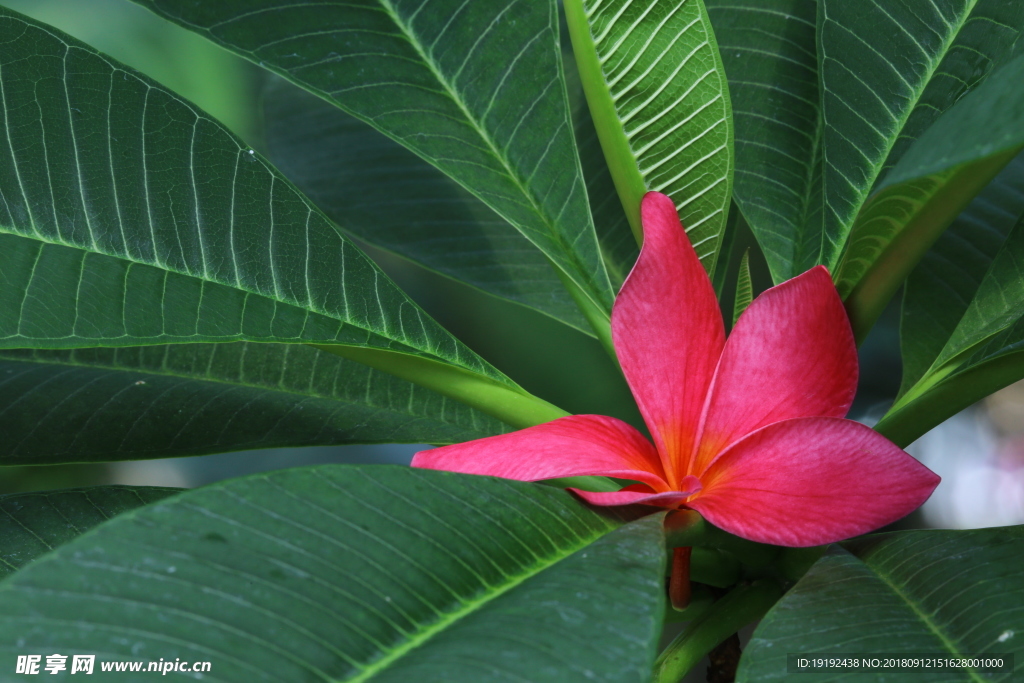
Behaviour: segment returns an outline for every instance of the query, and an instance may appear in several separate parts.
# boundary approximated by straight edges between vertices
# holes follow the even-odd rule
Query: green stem
[[[642,244],[643,236],[640,218],[640,203],[647,189],[639,170],[638,162],[631,149],[618,115],[603,73],[582,0],[564,0],[563,4],[573,49],[585,96],[604,155],[616,189],[637,243]]]
[[[781,587],[774,580],[764,579],[731,591],[688,625],[684,630],[662,653],[655,662],[653,683],[677,683],[705,656],[715,647],[747,624],[762,617],[782,595]]]
[[[414,383],[461,402],[502,421],[515,428],[523,428],[551,421],[570,414],[555,406],[517,387],[511,387],[494,380],[448,364],[414,355],[391,351],[361,347],[333,345],[313,345],[317,348],[356,361]]]
[[[713,606],[714,600],[712,593],[707,587],[699,584],[694,584],[690,603],[684,610],[678,610],[671,608],[666,609],[665,623],[674,623],[694,620],[701,617],[705,612]]]

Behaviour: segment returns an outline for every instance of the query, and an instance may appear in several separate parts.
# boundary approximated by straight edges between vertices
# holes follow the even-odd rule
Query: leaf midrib
[[[618,46],[627,41],[634,44],[633,35],[640,23],[636,21],[618,37],[612,35],[615,27],[631,2],[626,2],[616,15],[610,19],[601,36],[594,36],[592,30],[586,30],[599,64],[598,73],[618,125],[610,134],[617,138],[634,164],[637,175],[645,188],[653,188],[651,181],[655,171],[697,140],[724,122],[728,129],[729,145],[734,136],[731,127],[731,108],[727,96],[727,83],[720,62],[696,80],[676,102],[683,100],[712,73],[717,81],[717,96],[702,105],[684,121],[675,123],[669,130],[660,132],[655,139],[636,149],[638,135],[653,124],[660,122],[668,113],[667,109],[630,131],[626,131],[626,123],[638,113],[646,109],[667,86],[668,80],[652,95],[628,113],[620,112],[619,99],[644,79],[660,58],[651,63],[646,71],[625,86],[619,87],[617,82],[632,70],[653,39],[654,32],[627,64],[614,67],[621,70],[613,85],[604,66]],[[652,166],[641,168],[639,157],[653,146],[663,145],[665,137],[676,134],[678,127],[715,104],[718,99],[724,100],[727,114],[705,128],[701,133]],[[673,48],[678,40],[695,29],[703,32],[703,41],[690,52],[674,70],[673,76],[679,73],[694,56],[707,49],[718,54],[713,39],[714,33],[707,10],[703,8],[697,11],[698,16],[683,28],[673,40]],[[676,205],[678,211],[683,209],[724,182],[731,188],[731,177],[717,178],[714,183]],[[717,248],[697,257],[702,263],[710,257],[713,267],[719,256]],[[719,146],[686,169],[686,174],[713,155],[723,151]],[[687,233],[718,215],[714,213],[686,227]],[[658,26],[658,31],[683,8],[680,4]],[[694,244],[695,248],[708,241],[722,239],[720,231]],[[602,58],[599,46],[615,39],[615,44]],[[592,7],[589,13],[584,7],[584,12],[588,20],[600,7]],[[613,88],[619,88],[618,96],[613,92]],[[660,183],[674,182],[678,177]],[[653,1],[647,11],[654,7]]]
[[[110,363],[99,363],[93,364],[68,360],[59,360],[41,359],[34,357],[15,358],[7,355],[0,348],[0,362],[15,362],[30,365],[34,364],[107,371],[158,377],[165,377],[189,381],[194,381],[240,388],[252,389],[300,397],[334,401],[341,403],[356,403],[393,411],[393,408],[366,402],[365,395],[358,401],[350,401],[344,398],[322,393],[307,393],[277,385],[273,386],[197,375],[192,375],[179,372],[154,370],[150,368],[135,368],[120,366]],[[253,342],[235,342],[239,343],[255,343]],[[80,349],[69,349],[74,352]],[[326,352],[317,350],[319,354]],[[447,400],[454,400],[443,397]]]
[[[451,359],[440,356],[423,343],[407,337],[403,328],[401,334],[393,337],[387,327],[387,320],[383,321],[384,330],[375,330],[350,318],[349,304],[347,298],[341,303],[339,312],[332,312],[317,306],[311,295],[305,302],[296,297],[291,301],[283,300],[276,275],[274,279],[274,294],[258,291],[252,284],[239,282],[235,267],[235,281],[230,281],[226,274],[220,277],[210,277],[208,270],[209,265],[204,253],[202,258],[203,274],[190,273],[186,267],[173,268],[161,263],[155,240],[153,244],[153,262],[148,262],[132,254],[126,247],[124,253],[111,253],[111,248],[101,249],[97,247],[93,230],[89,229],[89,236],[93,243],[91,250],[89,245],[69,243],[65,241],[58,228],[54,237],[40,233],[22,183],[19,163],[10,138],[10,122],[5,118],[7,142],[11,150],[13,166],[25,203],[32,234],[27,234],[15,226],[0,225],[0,234],[7,234],[45,244],[75,249],[85,254],[95,254],[162,270],[166,273],[171,273],[222,286],[302,311],[308,316],[310,312],[323,316],[338,323],[339,329],[346,327],[361,331],[371,338],[383,338],[400,344],[420,355],[508,385],[512,382],[479,358],[482,367],[474,367],[457,358]],[[271,189],[274,182],[281,182],[307,210],[307,232],[310,218],[317,217],[325,229],[337,236],[340,249],[355,248],[340,228],[287,179],[217,121],[172,91],[163,88],[159,90],[186,107],[192,115],[196,117],[195,126],[201,119],[212,124],[238,148],[237,154],[245,158],[245,151],[261,165],[271,178]],[[64,45],[66,50],[73,48],[86,50],[88,54],[99,59],[114,72],[124,73],[147,87],[147,96],[155,86],[135,71],[118,63],[102,53],[86,45],[78,45],[67,42],[62,34],[46,26],[27,21],[15,13],[0,7],[0,17],[23,24],[30,29],[41,31]],[[7,100],[0,77],[0,94],[6,112]],[[268,244],[271,269],[275,267],[272,244]],[[376,279],[384,275],[378,270],[374,273],[375,281],[375,292],[379,300],[380,293],[376,286]],[[112,181],[116,205],[120,216],[116,182]],[[74,140],[74,123],[69,111],[68,124]],[[143,183],[148,203],[149,179],[147,175]],[[422,328],[424,312],[418,309],[417,315]],[[202,226],[197,224],[201,250],[202,246]],[[230,251],[233,261],[236,255],[233,243]],[[88,221],[88,207],[82,204]],[[367,262],[375,268],[371,260],[363,255]],[[62,81],[66,90],[67,82],[66,75]],[[194,164],[190,164],[190,170],[194,175]],[[77,162],[77,141],[74,145]],[[145,169],[145,155],[143,155],[143,169]],[[175,225],[176,236],[181,239]],[[149,226],[152,232],[152,215]],[[50,169],[47,163],[46,168],[49,175]],[[234,183],[231,190],[234,197]]]
[[[931,633],[935,635],[951,654],[956,657],[962,657],[963,654],[956,644],[926,612],[900,588],[898,584],[888,575],[881,570],[878,566],[870,564],[865,560],[857,558],[878,577],[880,581],[894,593],[912,612],[925,626]],[[972,667],[963,669],[970,675],[971,679],[979,683],[988,683],[985,678],[980,677]]]
[[[384,653],[382,657],[369,664],[353,677],[343,679],[345,683],[363,683],[390,667],[394,663],[462,619],[476,613],[498,598],[590,545],[613,529],[607,529],[581,543],[549,557],[545,558],[546,564],[531,566],[499,588],[474,599],[462,602],[462,606],[458,609],[442,613],[441,618],[424,628],[419,630],[400,645]]]
[[[343,326],[358,329],[375,338],[382,338],[381,333],[350,320],[339,318],[337,314],[324,310],[309,308],[297,301],[288,301],[281,298],[275,293],[261,292],[242,283],[229,282],[225,279],[216,279],[182,269],[177,269],[165,264],[161,265],[134,258],[129,254],[111,253],[107,251],[91,250],[86,246],[56,240],[40,234],[29,235],[12,229],[8,226],[0,224],[0,233],[49,245],[77,250],[87,255],[92,254],[152,268],[183,277],[186,277],[235,290],[309,313],[323,316],[332,320]],[[437,358],[445,363],[449,361],[410,346],[408,339],[390,339],[416,351],[416,355],[421,355],[432,359]],[[472,368],[466,367],[467,371],[482,374]],[[331,343],[342,343],[333,341]]]
[[[856,189],[857,209],[846,223],[851,233],[857,226],[857,219],[861,216],[865,201],[873,192],[893,148],[907,122],[919,103],[924,92],[934,79],[934,75],[973,12],[979,0],[971,0],[955,22],[948,22],[948,26],[955,26],[937,52],[938,58],[928,64],[927,72],[920,82],[920,86],[911,89],[913,97],[907,100],[912,103],[905,107],[901,115],[894,121],[896,134],[885,140],[885,151],[878,163],[871,163],[871,182],[866,184],[863,189]],[[838,248],[832,259],[832,270],[839,263],[843,250]],[[828,201],[827,187],[823,187],[823,205],[834,212],[834,208]],[[825,52],[822,42],[822,57],[818,68],[823,72],[823,64],[828,57]],[[828,240],[827,231],[822,232],[822,255]],[[824,4],[821,4],[824,21],[830,21]],[[849,31],[847,27],[832,18],[832,23]],[[825,90],[823,80],[819,80],[824,95]],[[832,59],[842,65],[838,59]],[[824,119],[824,107],[821,115]],[[890,61],[886,56],[885,61]],[[838,96],[834,91],[829,91]]]
[[[532,193],[528,192],[510,163],[476,118],[470,113],[452,85],[425,51],[419,38],[402,19],[391,0],[378,0],[383,11],[390,17],[405,39],[416,52],[444,90],[444,94],[453,102],[473,129],[487,146],[487,151],[498,163],[505,175],[528,201],[530,210],[539,218],[548,235],[562,250],[562,257],[571,262],[578,272],[566,274],[578,284],[595,306],[604,309],[604,305],[594,299],[587,282],[579,280],[580,274],[589,272],[590,268],[580,261],[576,251],[570,247],[546,214],[541,210]],[[287,69],[264,63],[253,50],[249,50],[230,44],[229,49],[245,55],[253,62],[264,68],[275,72],[328,102],[353,115],[351,111],[344,107],[328,92],[302,79],[293,76]],[[183,17],[175,15],[174,20],[190,27],[194,32],[207,35],[218,44],[226,42],[217,39],[212,30],[215,26],[206,27],[185,21]],[[462,179],[445,173],[455,182],[491,208],[491,203],[480,192],[466,184]],[[373,120],[356,116],[378,131],[406,147],[406,143],[378,126]],[[435,166],[437,161],[420,148],[409,148]],[[596,285],[601,285],[602,260],[599,269]],[[588,229],[596,236],[592,219]],[[503,218],[508,219],[504,212],[493,209]],[[563,83],[563,100],[567,100]],[[607,272],[604,278],[607,283]]]
[[[491,156],[499,163],[505,174],[513,183],[520,194],[528,199],[531,211],[539,217],[548,233],[562,249],[564,256],[568,256],[576,268],[581,272],[587,272],[587,268],[579,260],[574,250],[569,248],[562,236],[546,214],[537,203],[533,194],[524,185],[507,158],[475,116],[468,109],[456,90],[431,57],[426,52],[422,43],[410,25],[405,23],[393,5],[392,0],[378,0],[383,8],[443,88],[446,95],[456,106],[474,130],[485,143]],[[465,189],[482,200],[477,192],[455,179]],[[512,8],[513,1],[498,16]],[[567,273],[571,278],[576,279],[572,274]],[[593,300],[588,292],[587,297]]]

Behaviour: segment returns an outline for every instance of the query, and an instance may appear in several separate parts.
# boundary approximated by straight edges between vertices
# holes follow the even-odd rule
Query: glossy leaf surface
[[[776,284],[803,273],[818,262],[822,237],[821,134],[816,37],[816,0],[705,0],[729,83],[735,127],[735,175],[733,195],[760,244]]]
[[[832,548],[761,621],[743,655],[736,680],[743,683],[791,680],[794,675],[787,672],[787,653],[867,653],[873,656],[915,653],[954,657],[963,654],[1013,653],[1018,661],[1024,652],[1024,566],[1019,561],[1024,548],[1024,526],[964,531],[924,530],[869,536]],[[1013,673],[985,674],[947,670],[897,674],[917,680],[942,681],[1013,681]],[[837,671],[810,675],[814,681],[876,680],[877,674]]]
[[[504,219],[432,165],[378,131],[323,100],[278,78],[264,90],[264,112],[269,155],[275,165],[340,226],[362,240],[407,258],[423,266],[491,294],[533,308],[589,334],[593,333],[558,277],[547,257]]]
[[[4,132],[0,137],[0,292],[0,347],[124,346],[185,341],[315,341],[376,347],[435,358],[505,384],[509,382],[430,319],[276,171],[219,124],[160,86],[54,29],[0,9],[0,79]]]
[[[886,171],[895,167],[909,148],[943,113],[1012,56],[1024,23],[1024,6],[997,0],[947,0],[923,4],[892,0],[865,5],[837,0],[822,0],[819,9],[819,71],[822,90],[825,230],[820,261],[834,269],[862,205],[882,181],[893,184]]]
[[[501,217],[430,164],[392,140],[334,106],[278,78],[264,90],[264,110],[270,157],[275,165],[338,224],[361,239],[405,257],[425,267],[489,293],[537,310],[592,336],[593,331],[562,284],[547,257]],[[613,184],[583,93],[571,52],[563,52],[570,106],[588,195],[602,254],[614,288],[620,287],[639,252]]]
[[[672,1],[570,0],[565,6],[581,78],[598,135],[619,194],[635,232],[639,235],[639,203],[645,191],[658,191],[670,196],[707,271],[713,272],[728,214],[732,182],[733,136],[729,92],[711,25],[701,0]]]
[[[972,303],[995,258],[1006,246],[1007,236],[1024,212],[1024,155],[1019,155],[985,189],[939,238],[908,278],[903,302],[901,328],[901,345],[904,371],[901,395],[920,381],[939,356]]]
[[[604,260],[613,288],[617,292],[637,260],[639,247],[625,210],[616,190],[612,172],[604,155],[598,133],[585,96],[579,73],[567,34],[563,40],[563,57],[570,105],[579,154],[586,184],[589,201]]]
[[[1006,241],[993,260],[972,301],[935,362],[938,367],[947,362],[954,363],[975,348],[1010,328],[1024,316],[1024,221],[1018,220],[1017,224],[1007,237]]]
[[[864,336],[913,267],[946,227],[1024,146],[1024,96],[1018,84],[1024,79],[1024,54],[1010,61],[938,119],[917,141],[889,173],[878,190],[861,210],[836,279],[840,294],[846,297],[852,323],[859,338]]]
[[[558,17],[554,0],[467,3],[456,0],[437,0],[426,5],[418,0],[363,0],[352,3],[316,2],[298,4],[281,0],[235,0],[198,4],[189,0],[136,0],[157,13],[202,35],[315,93],[388,135],[448,174],[522,232],[566,274],[599,309],[609,312],[613,295],[601,260],[578,160],[568,110],[557,35]]]
[[[66,545],[0,584],[0,653],[61,649],[99,652],[111,659],[155,658],[212,661],[216,678],[223,681],[511,681],[599,681],[640,683],[648,679],[664,608],[662,518],[658,514],[628,525],[591,511],[566,492],[543,486],[407,468],[325,466],[288,470],[218,483],[123,516]]]
[[[970,345],[971,334],[966,339],[955,331],[942,353],[947,353],[951,344],[966,342],[968,347],[945,362],[936,361],[919,380],[905,391],[875,428],[898,443],[908,444],[941,422],[992,393],[1024,378],[1024,320],[1019,301],[1012,298],[1020,296],[1019,266],[1024,238],[1024,223],[1018,222],[982,284],[978,297],[972,301],[960,324],[983,324],[990,335]]]
[[[71,540],[99,524],[120,514],[162,499],[179,491],[179,489],[156,487],[99,486],[86,488],[0,495],[0,579],[5,578],[38,557]]]
[[[453,443],[508,431],[507,425],[444,396],[368,367],[304,345],[233,343],[152,346],[116,349],[81,349],[65,351],[0,351],[0,464],[41,464],[167,457],[271,447],[357,443]]]
[[[1024,242],[1024,157],[1018,156],[972,203],[929,252],[908,279],[904,300],[901,336],[904,373],[899,399],[876,427],[898,443],[907,444],[947,418],[993,392],[1024,377],[1024,325],[1021,321],[1020,261]]]

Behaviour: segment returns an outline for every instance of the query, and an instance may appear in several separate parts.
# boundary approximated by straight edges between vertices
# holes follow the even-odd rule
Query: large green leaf
[[[6,10],[0,10],[0,95],[4,127],[0,149],[0,347],[43,347],[122,346],[189,341],[264,341],[317,342],[374,349],[383,367],[393,355],[410,355],[474,378],[481,391],[507,404],[534,401],[428,317],[278,172],[217,123],[167,90],[63,34]],[[445,381],[432,384],[444,392]]]
[[[1005,245],[1008,234],[1024,212],[1024,154],[1021,154],[1001,172],[939,238],[933,247],[922,259],[907,280],[903,301],[901,328],[901,344],[903,367],[902,395],[922,379],[938,358],[974,299],[996,256]]]
[[[265,132],[270,156],[275,165],[340,226],[362,240],[409,259],[425,267],[499,297],[520,303],[592,335],[591,329],[559,279],[548,258],[511,225],[449,177],[401,145],[333,105],[276,77],[264,91]]]
[[[1024,146],[1024,93],[1019,86],[1024,78],[1024,54],[1012,60],[949,110],[922,135],[888,174],[878,190],[861,210],[836,279],[839,292],[846,298],[855,334],[862,339],[915,265],[941,233],[971,200]]]
[[[835,547],[763,618],[741,659],[737,680],[744,683],[791,680],[794,675],[787,672],[787,654],[822,653],[863,653],[880,657],[896,653],[956,656],[963,654],[1014,654],[1018,662],[1024,654],[1024,585],[1024,526],[968,531],[916,531],[870,536]],[[894,680],[967,681],[1014,681],[1013,673],[987,674],[946,670],[895,674]],[[799,677],[815,681],[851,680],[849,671],[838,670]],[[854,680],[881,680],[877,674],[863,674]]]
[[[884,178],[887,185],[893,185],[885,171],[896,166],[910,147],[943,113],[1012,56],[1024,23],[1024,5],[1000,0],[941,0],[923,5],[902,0],[884,0],[867,4],[833,0],[821,0],[818,16],[818,58],[822,91],[825,225],[820,261],[834,269],[863,204]]]
[[[815,265],[820,254],[822,230],[821,135],[816,38],[816,0],[705,0],[728,78],[735,128],[735,177],[733,195],[761,246],[776,284],[793,277]]]
[[[667,3],[654,0],[566,0],[565,9],[581,78],[599,138],[620,197],[635,233],[640,236],[639,207],[643,193],[651,189],[671,196],[705,269],[713,273],[728,215],[733,175],[733,133],[729,92],[715,38],[702,0],[675,0]]]
[[[614,289],[618,291],[638,257],[639,247],[623,205],[618,196],[611,170],[605,157],[597,131],[583,89],[568,33],[566,28],[563,40],[563,56],[569,101],[579,154],[592,214],[604,261]]]
[[[1,9],[0,80],[5,129],[0,139],[0,187],[4,200],[0,221],[5,296],[0,331],[4,346],[80,346],[239,339],[340,342],[420,351],[483,367],[434,325],[277,173],[215,122],[165,90],[67,36]]]
[[[180,490],[160,487],[99,486],[86,488],[0,495],[0,580],[33,560],[103,522],[125,512],[165,498]]]
[[[611,173],[601,148],[597,133],[581,92],[573,111],[581,160],[588,189],[588,194],[605,264],[614,288],[618,291],[635,263],[639,253],[639,248],[625,212],[616,192]]]
[[[594,333],[569,293],[565,291],[549,259],[501,217],[434,167],[384,135],[327,102],[279,79],[272,79],[264,91],[265,129],[271,161],[340,226],[366,241],[476,288],[540,311],[589,335]],[[614,288],[620,287],[639,253],[612,181],[582,90],[571,49],[563,49],[569,100],[588,195],[603,258]]]
[[[1018,220],[1017,224],[1007,237],[1006,241],[993,260],[992,264],[979,286],[975,296],[934,363],[938,368],[965,358],[967,354],[998,334],[1009,329],[1024,316],[1024,221]]]
[[[0,464],[38,464],[156,458],[269,447],[355,443],[455,443],[508,431],[507,425],[439,394],[332,354],[303,345],[232,343],[153,346],[128,348],[0,352]]]
[[[664,608],[664,540],[660,514],[625,526],[582,505],[571,494],[551,487],[411,468],[322,466],[281,471],[215,484],[123,515],[55,551],[0,583],[0,650],[9,661],[15,652],[99,653],[98,660],[176,659],[213,662],[210,675],[220,681],[427,681],[642,682],[648,680]]]
[[[1022,216],[1008,236],[979,285],[975,296],[966,307],[955,328],[934,361],[915,383],[904,389],[903,393],[879,423],[877,429],[898,443],[908,444],[935,425],[991,393],[1024,378],[1024,275],[1021,270],[1024,259],[1024,217]]]
[[[1024,256],[1024,155],[1018,156],[972,203],[928,253],[908,279],[904,297],[901,342],[905,373],[898,399],[876,427],[898,443],[907,444],[947,418],[985,396],[1024,377],[1024,291],[1021,286],[1021,260]]]
[[[558,40],[558,15],[555,0],[488,2],[397,0],[361,0],[357,2],[287,2],[283,0],[229,0],[201,3],[190,0],[135,0],[156,13],[197,32],[326,99],[383,132],[444,171],[516,227],[558,267],[606,317],[614,297],[601,258],[590,214],[569,118]]]

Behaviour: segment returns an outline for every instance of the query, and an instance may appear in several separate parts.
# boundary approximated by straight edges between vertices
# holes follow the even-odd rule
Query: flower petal
[[[617,297],[612,314],[613,341],[621,366],[657,446],[669,482],[677,481],[693,448],[702,406],[725,340],[723,320],[711,283],[680,223],[675,207],[667,196],[652,192],[644,196],[641,208],[644,242],[639,258]]]
[[[656,493],[648,487],[643,485],[630,486],[615,492],[593,492],[572,488],[568,489],[592,505],[601,506],[617,506],[638,504],[677,509],[687,498],[700,490],[701,486],[699,481],[694,477],[686,477],[681,483],[684,490]]]
[[[411,463],[415,467],[494,476],[524,481],[574,476],[598,475],[642,481],[660,490],[667,489],[657,455],[650,443],[633,427],[615,418],[593,415],[576,415],[510,433],[418,452]]]
[[[780,420],[814,416],[845,417],[853,400],[858,380],[858,358],[852,330],[841,300],[826,269],[818,266],[761,294],[741,316],[726,343],[708,397],[700,440],[687,472],[699,477],[718,454],[750,432]]]
[[[939,482],[939,477],[877,432],[860,423],[836,418],[800,418],[771,424],[739,441],[717,459],[701,479],[704,489],[687,504],[715,525],[740,537],[764,543],[798,547],[829,543],[870,532],[905,516],[925,502]]]

